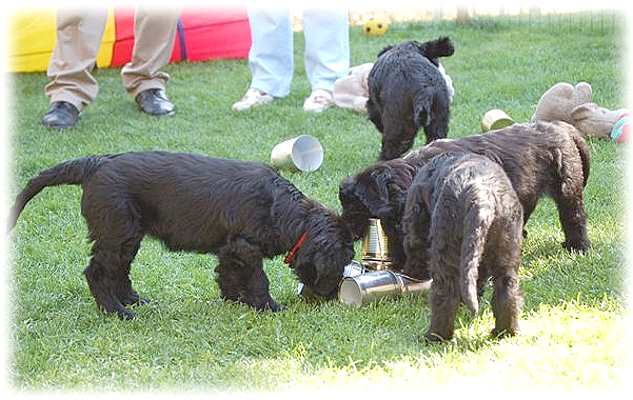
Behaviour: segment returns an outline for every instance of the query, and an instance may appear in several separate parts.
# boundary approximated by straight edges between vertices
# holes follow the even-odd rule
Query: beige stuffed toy
[[[571,115],[574,108],[580,105],[591,102],[592,98],[592,86],[585,82],[580,82],[575,87],[568,83],[558,83],[552,87],[542,95],[537,105],[536,110],[532,118],[532,122],[539,120],[546,121],[562,120],[573,125],[573,120]]]
[[[614,125],[620,115],[627,110],[621,109],[613,111],[600,107],[593,103],[587,103],[576,107],[571,111],[572,124],[586,136],[596,137],[611,140],[610,135]]]
[[[368,99],[368,93],[367,78],[373,66],[372,62],[350,68],[348,75],[335,81],[333,93],[334,102],[338,107],[349,108],[357,112],[363,113],[367,113],[366,107],[366,103]]]
[[[548,121],[561,120],[573,125],[585,136],[601,138],[609,140],[611,131],[620,114],[626,110],[620,110],[612,111],[592,103],[592,90],[591,85],[583,81],[574,86],[563,82],[555,85],[543,94],[537,105],[536,110],[532,118],[532,122],[539,120]]]

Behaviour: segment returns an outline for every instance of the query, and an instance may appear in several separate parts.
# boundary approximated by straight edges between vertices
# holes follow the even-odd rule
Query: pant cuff
[[[59,93],[55,93],[50,96],[50,103],[64,101],[69,103],[76,107],[79,112],[83,111],[83,110],[88,103],[78,97],[68,93],[61,92]]]
[[[142,92],[151,89],[160,89],[165,90],[166,86],[162,79],[149,79],[147,80],[143,80],[139,85],[132,89],[129,89],[128,92],[132,97],[136,98],[137,95]]]

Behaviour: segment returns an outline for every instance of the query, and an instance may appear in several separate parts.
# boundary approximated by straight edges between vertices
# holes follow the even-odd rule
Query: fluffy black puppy
[[[563,122],[538,122],[530,124],[518,124],[482,135],[476,135],[454,140],[444,139],[433,142],[408,154],[402,159],[379,162],[356,175],[345,179],[339,187],[339,196],[343,209],[342,217],[350,226],[356,239],[368,228],[368,218],[377,217],[384,221],[383,226],[387,234],[396,267],[406,265],[401,242],[400,221],[406,198],[406,193],[412,182],[417,170],[434,156],[449,151],[470,152],[484,156],[498,163],[505,171],[523,207],[524,223],[528,220],[541,196],[549,196],[555,201],[565,236],[564,247],[569,250],[586,251],[592,246],[587,236],[586,219],[583,203],[583,189],[587,182],[590,170],[590,150],[580,134],[574,127]],[[425,278],[417,274],[424,271],[405,271],[410,275]]]
[[[351,177],[344,179],[339,186],[339,200],[343,208],[342,218],[348,225],[352,233],[354,240],[359,240],[367,231],[370,218],[380,218],[382,227],[388,237],[389,251],[395,269],[403,268],[406,259],[401,242],[400,224],[406,200],[407,192],[413,181],[418,168],[402,159],[395,159],[387,161],[380,162]],[[418,271],[404,271],[408,275],[421,279],[428,279],[427,275],[421,276]]]
[[[84,273],[97,305],[107,313],[116,312],[121,318],[133,318],[134,314],[124,306],[143,301],[132,287],[129,277],[130,266],[145,234],[158,238],[170,249],[214,254],[218,256],[217,278],[223,298],[243,302],[259,310],[270,309],[277,312],[281,308],[269,295],[269,282],[263,269],[263,258],[270,258],[294,249],[291,264],[300,281],[318,295],[328,298],[334,297],[345,266],[353,258],[353,244],[351,234],[340,218],[319,203],[309,199],[269,167],[259,163],[213,158],[200,155],[160,152],[156,151],[88,157],[68,161],[42,172],[30,181],[24,190],[18,195],[14,206],[10,228],[14,226],[20,213],[28,202],[45,187],[63,184],[82,185],[81,211],[88,225],[90,239],[93,243],[91,260]]]
[[[378,58],[368,76],[369,99],[366,104],[369,118],[383,135],[380,159],[387,160],[399,157],[411,148],[418,131],[422,126],[426,134],[427,143],[447,136],[449,119],[449,94],[446,82],[438,69],[438,57],[451,56],[455,51],[449,38],[442,37],[438,39],[422,43],[411,41],[387,47],[378,54]]]
[[[478,310],[478,293],[490,275],[494,283],[492,306],[495,319],[494,335],[515,334],[518,330],[518,318],[522,300],[517,275],[521,254],[523,211],[516,194],[503,169],[496,163],[487,158],[474,154],[448,152],[434,157],[417,174],[408,192],[402,224],[405,236],[404,245],[408,263],[427,264],[433,281],[431,288],[431,324],[425,336],[429,340],[447,340],[453,337],[454,321],[459,304],[463,302],[474,315]]]

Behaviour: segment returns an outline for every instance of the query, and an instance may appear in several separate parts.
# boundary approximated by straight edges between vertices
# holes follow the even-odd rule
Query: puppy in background
[[[449,83],[440,71],[439,57],[451,56],[454,52],[453,44],[447,36],[439,39],[425,42],[408,41],[397,45],[384,48],[378,55],[378,59],[369,73],[368,80],[369,98],[366,104],[369,118],[383,135],[380,160],[390,160],[400,156],[411,148],[418,131],[422,127],[425,131],[427,142],[446,137],[448,132],[450,96]]]
[[[495,321],[494,336],[517,334],[519,313],[522,301],[517,274],[520,261],[522,239],[523,209],[509,179],[500,165],[487,158],[470,153],[449,152],[433,157],[417,174],[408,192],[403,220],[404,246],[408,264],[418,264],[414,269],[425,269],[427,264],[433,281],[431,288],[431,324],[425,336],[429,341],[448,340],[453,336],[455,316],[460,302],[464,303],[474,315],[478,310],[478,294],[482,292],[488,277],[492,277],[494,288],[492,305]]]
[[[282,310],[269,293],[269,282],[263,267],[263,259],[289,252],[286,260],[301,282],[319,297],[335,298],[345,265],[352,260],[354,253],[351,233],[340,218],[321,204],[304,196],[299,190],[269,167],[260,163],[208,157],[201,155],[155,151],[86,157],[67,161],[42,172],[31,180],[17,198],[12,210],[10,229],[28,202],[46,187],[67,184],[82,185],[81,212],[88,226],[89,238],[93,243],[90,262],[83,272],[99,308],[107,313],[115,313],[125,320],[136,316],[126,306],[146,302],[132,287],[129,277],[130,269],[144,236],[149,235],[162,241],[169,250],[216,254],[218,258],[216,272],[222,298],[247,304],[258,310]]]

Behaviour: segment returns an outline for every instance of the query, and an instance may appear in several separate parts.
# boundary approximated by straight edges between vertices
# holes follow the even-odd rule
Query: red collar
[[[284,259],[284,263],[287,264],[291,264],[294,260],[296,254],[307,239],[307,232],[304,232],[295,243],[287,254]]]

